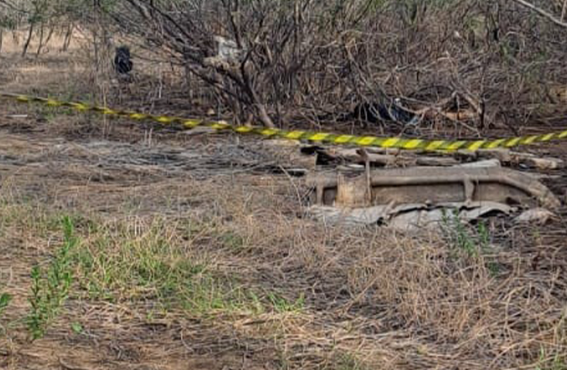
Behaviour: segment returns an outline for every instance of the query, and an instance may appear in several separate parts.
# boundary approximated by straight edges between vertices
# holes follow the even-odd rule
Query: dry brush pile
[[[107,48],[125,38],[135,52],[135,59],[183,69],[185,77],[169,83],[176,85],[165,99],[182,96],[189,103],[214,109],[218,117],[244,123],[284,126],[294,123],[328,128],[358,121],[376,121],[376,106],[396,107],[398,130],[411,119],[422,128],[457,129],[461,135],[473,135],[489,128],[504,127],[516,135],[524,125],[539,122],[553,124],[564,113],[567,94],[566,68],[567,28],[563,20],[567,11],[564,2],[509,0],[339,0],[335,1],[191,0],[117,0],[89,1],[1,0],[0,5],[0,24],[4,30],[27,27],[28,33],[23,45],[24,55],[34,34],[39,39],[38,56],[55,30],[68,37],[76,26],[91,33],[97,72],[112,59]],[[152,78],[146,69],[141,78]]]
[[[567,59],[567,30],[559,19],[546,17],[516,1],[504,0],[425,0],[263,1],[257,0],[179,1],[123,0],[106,9],[109,21],[116,31],[127,34],[139,48],[149,50],[158,58],[184,67],[187,73],[186,96],[198,97],[214,107],[221,107],[220,114],[240,122],[259,121],[266,125],[284,125],[295,121],[328,126],[338,122],[353,122],[365,103],[392,104],[398,97],[401,108],[415,115],[423,125],[439,122],[462,129],[470,135],[486,128],[507,126],[511,131],[519,131],[522,125],[539,119],[551,122],[558,112],[564,113]],[[534,4],[549,8],[547,1]],[[549,11],[561,12],[561,7]]]

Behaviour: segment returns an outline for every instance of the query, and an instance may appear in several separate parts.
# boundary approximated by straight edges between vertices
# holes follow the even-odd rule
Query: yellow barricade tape
[[[223,122],[156,115],[112,109],[107,107],[95,106],[79,102],[58,101],[54,99],[0,92],[0,97],[10,98],[25,103],[39,103],[52,107],[67,107],[82,112],[90,111],[112,116],[129,118],[136,120],[151,120],[165,125],[170,124],[179,124],[188,129],[192,129],[198,126],[204,126],[219,130],[230,130],[239,134],[253,134],[270,138],[277,138],[344,145],[363,146],[412,150],[435,151],[449,151],[464,150],[475,151],[481,149],[509,148],[523,145],[567,139],[567,130],[538,135],[484,140],[428,140],[405,138],[389,137],[359,136],[296,130],[292,131],[273,128],[233,125]]]

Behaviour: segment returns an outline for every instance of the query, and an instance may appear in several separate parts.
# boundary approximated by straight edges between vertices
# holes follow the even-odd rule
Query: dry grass
[[[131,125],[117,126],[102,122],[99,117],[85,117],[37,108],[31,111],[7,104],[1,106],[0,180],[0,293],[7,292],[14,298],[0,318],[0,367],[8,369],[337,369],[519,369],[562,370],[567,368],[567,273],[566,224],[562,220],[538,229],[514,227],[501,220],[492,220],[488,226],[486,246],[475,243],[470,251],[439,235],[406,236],[379,229],[329,228],[302,218],[299,197],[304,188],[301,181],[267,173],[250,172],[252,163],[267,160],[252,140],[240,142],[225,136],[194,136],[157,132],[150,143],[142,130]],[[25,318],[30,314],[31,267],[38,264],[45,269],[64,243],[61,217],[71,216],[79,242],[69,257],[74,281],[62,309],[42,339],[30,342]],[[49,90],[55,69],[66,76],[57,91],[65,91],[67,81],[77,81],[78,69],[66,69],[61,61],[43,60],[14,63],[0,77],[10,81],[5,88]],[[20,121],[8,120],[6,113],[29,112],[31,117]],[[25,69],[39,63],[50,72],[47,77],[37,68],[37,76]]]

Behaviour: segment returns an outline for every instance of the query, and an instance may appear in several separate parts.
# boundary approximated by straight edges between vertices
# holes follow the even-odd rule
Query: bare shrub
[[[564,76],[567,30],[536,15],[530,9],[508,1],[452,0],[365,1],[351,0],[338,2],[234,0],[197,1],[193,0],[170,1],[122,0],[106,10],[119,31],[131,35],[133,40],[143,40],[137,45],[171,62],[185,67],[191,83],[185,87],[193,94],[205,96],[212,106],[217,99],[240,122],[249,122],[254,116],[268,126],[299,120],[319,124],[350,120],[355,105],[368,101],[390,102],[396,97],[401,99],[403,107],[429,122],[454,122],[457,129],[468,127],[474,131],[519,118],[521,123],[550,113],[559,107],[550,92],[551,86],[565,86]],[[234,60],[218,59],[218,36],[233,43],[239,54]],[[507,125],[516,131],[519,124]]]
[[[506,126],[516,133],[525,122],[541,119],[552,123],[557,113],[563,113],[567,94],[565,78],[567,27],[563,27],[565,12],[564,4],[541,1],[475,0],[346,0],[342,1],[176,0],[32,1],[2,0],[0,8],[4,28],[28,25],[29,37],[22,45],[24,55],[32,33],[47,41],[55,28],[68,36],[77,23],[93,32],[97,65],[103,62],[100,53],[113,34],[121,34],[152,60],[183,67],[186,73],[182,95],[216,109],[218,115],[243,123],[259,120],[266,126],[285,125],[295,121],[320,126],[357,121],[360,104],[368,103],[390,104],[398,98],[403,109],[415,115],[425,128],[425,121],[433,128],[453,128],[466,136],[494,126]],[[44,42],[40,41],[36,54],[41,53]]]

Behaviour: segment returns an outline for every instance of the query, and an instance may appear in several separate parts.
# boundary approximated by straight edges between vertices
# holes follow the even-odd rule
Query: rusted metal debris
[[[375,170],[371,172],[370,179],[371,189],[367,189],[365,175],[348,178],[341,174],[311,174],[306,182],[314,188],[314,203],[321,205],[333,205],[346,207],[380,205],[393,203],[398,204],[412,204],[416,203],[433,204],[447,202],[461,202],[465,204],[473,202],[495,202],[512,205],[521,204],[533,207],[542,206],[553,210],[560,206],[560,201],[548,188],[531,176],[521,172],[505,168],[493,167],[480,168],[462,167],[413,167],[400,169]]]
[[[464,161],[468,162],[486,159],[498,160],[501,164],[509,166],[521,166],[529,168],[542,169],[557,169],[564,168],[565,164],[561,159],[546,157],[539,157],[533,154],[517,152],[502,149],[486,150],[480,150],[476,152],[457,151],[451,156],[443,156],[425,155],[421,153],[402,151],[394,149],[366,148],[367,156],[370,163],[376,167],[397,167],[420,166],[431,166],[448,167],[458,165]],[[343,148],[316,148],[314,150],[319,157],[318,162],[325,162],[364,164],[364,158],[360,155],[359,149]]]
[[[344,209],[328,206],[310,206],[307,213],[314,218],[327,224],[362,225],[385,225],[390,228],[402,231],[420,231],[426,229],[437,229],[446,218],[456,217],[466,222],[474,220],[488,215],[499,214],[511,215],[513,208],[503,204],[491,202],[474,202],[465,207],[462,203],[446,203],[434,205],[416,204],[407,204],[396,206],[385,205],[360,208]]]
[[[501,167],[415,167],[400,169],[386,169],[369,171],[362,175],[349,176],[340,172],[309,175],[307,181],[312,190],[310,196],[311,206],[308,211],[313,216],[328,223],[346,222],[352,224],[369,224],[384,223],[396,229],[411,230],[438,226],[448,211],[467,221],[493,213],[511,214],[517,208],[532,208],[543,207],[549,210],[556,210],[561,204],[556,196],[533,176],[529,174]]]

